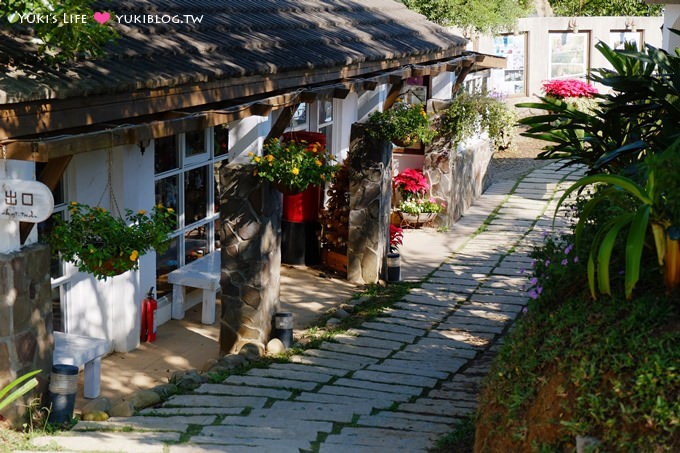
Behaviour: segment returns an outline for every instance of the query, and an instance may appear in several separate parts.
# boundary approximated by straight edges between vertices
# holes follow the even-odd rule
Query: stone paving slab
[[[343,376],[350,372],[349,370],[328,367],[324,366],[303,364],[301,363],[273,363],[269,365],[269,369],[286,370],[298,371],[307,372],[313,372],[332,375],[333,377]]]
[[[248,438],[244,437],[235,439],[224,438],[213,435],[204,436],[200,435],[191,437],[190,442],[198,444],[206,444],[205,449],[208,445],[215,444],[213,448],[217,448],[220,450],[215,450],[211,449],[206,451],[221,451],[229,453],[244,452],[265,453],[263,452],[278,453],[285,451],[297,452],[301,449],[310,449],[311,440],[303,439],[281,439],[262,437],[256,433],[252,437]]]
[[[246,376],[254,376],[279,379],[284,380],[292,380],[309,381],[317,383],[325,383],[334,378],[334,375],[309,371],[285,369],[271,369],[253,368],[246,373]],[[281,399],[285,399],[288,397],[278,398]]]
[[[344,428],[341,433],[337,435],[330,435],[324,442],[319,452],[334,451],[338,450],[326,450],[332,445],[344,446],[344,452],[347,453],[347,446],[352,445],[352,452],[355,446],[362,447],[360,446],[386,449],[386,439],[390,439],[389,440],[389,450],[394,451],[400,450],[409,452],[422,451],[430,441],[437,437],[431,433],[420,433],[411,431],[380,429],[382,428]]]
[[[381,339],[390,340],[401,343],[411,343],[421,335],[395,333],[382,330],[367,329],[361,328],[352,328],[348,330],[349,334],[357,336],[367,337]]]
[[[434,433],[440,435],[446,434],[452,430],[451,423],[435,423],[431,421],[420,420],[416,418],[396,417],[390,412],[382,412],[376,415],[361,417],[355,425],[362,427],[369,427],[393,429],[427,433]]]
[[[330,342],[326,341],[319,346],[322,350],[342,353],[348,355],[365,356],[378,359],[383,359],[390,355],[394,349],[387,349],[365,346],[355,346],[348,344]]]
[[[343,334],[334,336],[334,341],[347,345],[379,349],[385,349],[390,351],[401,348],[403,344],[402,342],[385,339],[376,338],[368,336],[359,336]]]
[[[359,370],[352,375],[352,379],[371,381],[392,384],[407,385],[417,387],[434,387],[437,383],[437,379],[410,374],[390,373],[371,370]]]
[[[174,395],[167,400],[166,406],[202,407],[238,407],[242,408],[247,407],[263,407],[267,401],[267,398],[246,396],[229,396],[207,395]]]
[[[292,392],[284,390],[275,389],[271,388],[224,384],[212,384],[206,383],[195,389],[194,392],[200,394],[222,395],[241,396],[257,396],[267,398],[286,399],[292,396]]]
[[[367,403],[354,405],[344,404],[337,404],[322,402],[288,401],[277,401],[272,407],[260,412],[267,412],[282,420],[290,420],[323,421],[345,423],[350,423],[355,414],[369,414],[373,410],[373,406]],[[256,411],[251,415],[256,416],[259,412]],[[332,427],[324,431],[330,432]]]
[[[86,432],[75,435],[46,436],[36,437],[31,440],[32,444],[38,447],[48,447],[56,443],[61,450],[82,451],[99,451],[127,453],[131,452],[148,453],[164,453],[164,442],[179,442],[180,434],[176,432],[163,432],[159,433],[147,432],[142,433],[130,432]]]
[[[378,361],[375,357],[361,356],[357,356],[353,354],[327,350],[317,349],[311,349],[304,352],[305,357],[306,356],[331,359],[343,362],[354,370],[357,369],[362,368],[370,364],[376,363]]]
[[[434,321],[425,321],[400,317],[387,316],[383,316],[378,320],[382,323],[402,326],[409,327],[417,329],[421,329],[424,331],[428,330],[434,325]]]
[[[227,415],[236,415],[240,414],[244,411],[244,407],[177,407],[176,408],[170,407],[147,408],[140,411],[140,415],[150,416],[157,415],[166,417],[176,415],[190,416],[195,415],[218,415],[222,416]]]
[[[425,398],[420,398],[414,403],[404,403],[400,404],[398,410],[401,412],[413,412],[421,414],[440,415],[445,415],[463,417],[473,412],[476,408],[472,407],[463,407],[456,401]]]
[[[469,361],[465,358],[433,356],[429,357],[409,353],[399,352],[390,359],[400,363],[410,363],[416,369],[420,368],[451,373],[455,373]]]
[[[365,381],[346,378],[336,380],[335,384],[336,388],[340,386],[357,388],[367,390],[373,390],[386,393],[393,393],[399,395],[403,395],[414,396],[418,395],[422,392],[422,388],[413,386],[390,384],[386,384],[378,382]]]
[[[279,415],[286,410],[279,410],[259,409],[251,412],[248,416],[236,417],[226,417],[221,421],[220,425],[239,427],[262,428],[276,428],[289,429],[295,432],[303,432],[307,434],[311,434],[321,432],[330,432],[333,428],[333,424],[327,421],[317,421],[306,418],[302,418],[298,415],[292,418],[282,417]]]
[[[295,401],[319,403],[327,403],[349,405],[369,405],[374,409],[389,409],[394,402],[391,398],[391,394],[381,394],[379,398],[374,393],[372,398],[367,398],[368,393],[364,392],[364,397],[357,396],[356,389],[349,390],[344,388],[344,393],[352,393],[349,395],[342,395],[330,393],[314,392],[303,392],[295,398]]]
[[[326,386],[319,390],[319,395],[326,394],[342,397],[347,396],[363,398],[370,403],[376,408],[388,408],[395,402],[408,400],[414,395],[411,393],[396,393],[361,387],[361,382],[356,382],[353,386],[334,385]],[[378,404],[375,403],[377,400]]]
[[[386,373],[396,373],[400,375],[409,374],[420,376],[433,378],[437,380],[446,379],[449,373],[437,370],[426,368],[415,368],[413,361],[397,360],[390,358],[379,364],[369,366],[366,370],[376,371]]]
[[[412,335],[416,337],[424,335],[427,331],[427,329],[415,328],[407,326],[399,325],[395,325],[394,323],[386,322],[386,318],[378,318],[377,320],[362,323],[361,328],[378,330],[387,332],[403,334],[408,335]]]
[[[182,414],[181,416],[170,416],[166,417],[150,416],[112,417],[105,422],[87,421],[81,421],[71,430],[76,431],[89,431],[98,429],[103,430],[120,430],[124,428],[131,428],[137,431],[145,430],[156,431],[168,431],[185,432],[190,424],[197,425],[208,425],[213,423],[216,419],[216,415],[198,415],[190,416]]]
[[[319,382],[309,381],[304,381],[288,379],[283,379],[276,377],[262,377],[246,375],[233,375],[222,381],[226,384],[256,386],[302,390],[312,390],[318,386]]]

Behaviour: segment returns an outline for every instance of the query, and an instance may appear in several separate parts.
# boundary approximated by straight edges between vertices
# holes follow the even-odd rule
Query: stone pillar
[[[349,156],[350,164],[350,203],[348,253],[348,280],[357,283],[375,283],[386,276],[386,258],[389,242],[389,231],[392,185],[392,157],[391,144],[387,142],[377,142],[365,136],[363,124],[357,123],[352,126]]]
[[[48,245],[31,245],[11,254],[0,254],[0,389],[15,379],[27,373],[38,369],[43,370],[38,377],[40,384],[36,389],[4,409],[2,415],[9,419],[15,426],[20,426],[30,400],[47,391],[47,380],[51,371],[53,350],[51,290],[49,268],[50,254]]]
[[[273,316],[279,304],[281,250],[281,194],[252,175],[252,165],[231,164],[221,168],[220,178],[222,190],[220,195],[221,275],[221,287],[220,352],[224,354],[237,352],[247,343],[254,343],[263,351],[269,336]]]

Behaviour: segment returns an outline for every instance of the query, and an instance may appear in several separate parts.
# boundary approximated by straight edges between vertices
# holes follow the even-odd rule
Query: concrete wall
[[[678,30],[680,29],[680,4],[676,2],[675,4],[667,4],[664,6],[663,31],[662,47],[669,52],[674,54],[675,50],[680,47],[680,35],[677,34],[670,31],[671,28]]]
[[[660,48],[662,41],[661,26],[663,21],[662,17],[632,17],[532,17],[519,19],[517,27],[517,33],[526,33],[527,38],[525,67],[526,87],[526,96],[542,95],[541,88],[543,82],[550,79],[549,40],[550,33],[557,32],[571,33],[575,30],[569,27],[574,25],[579,33],[587,33],[589,40],[587,66],[591,69],[603,67],[607,67],[608,63],[594,47],[597,42],[601,41],[609,43],[610,32],[617,32],[634,29],[640,32],[644,42]],[[493,37],[489,36],[476,37],[472,42],[472,48],[478,52],[494,54]],[[496,73],[503,70],[492,70]]]
[[[26,407],[31,399],[47,390],[46,384],[52,365],[53,339],[52,332],[52,310],[50,292],[49,259],[49,248],[44,245],[32,245],[12,254],[0,254],[0,389],[15,379],[31,371],[44,370],[39,376],[40,384],[38,388],[3,410],[2,415],[9,419],[15,426],[21,426],[20,421],[27,411]]]

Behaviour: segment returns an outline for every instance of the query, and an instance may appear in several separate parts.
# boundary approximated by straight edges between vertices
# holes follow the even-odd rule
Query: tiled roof
[[[13,57],[11,68],[0,72],[0,104],[47,99],[63,99],[85,95],[122,93],[138,90],[197,84],[251,76],[269,75],[276,77],[307,70],[339,70],[349,67],[361,72],[363,66],[372,67],[371,62],[388,61],[388,66],[399,66],[401,62],[415,58],[421,62],[444,57],[454,57],[463,50],[465,40],[432,23],[393,0],[168,0],[137,0],[116,2],[100,2],[101,10],[110,10],[120,18],[167,17],[176,15],[182,20],[184,15],[202,16],[201,24],[114,24],[121,37],[108,50],[107,56],[93,61],[82,61],[58,69],[19,62],[29,47],[18,40],[0,35],[0,70]]]

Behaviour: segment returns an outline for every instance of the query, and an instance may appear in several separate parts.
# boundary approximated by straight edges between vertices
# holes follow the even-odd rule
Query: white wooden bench
[[[111,349],[109,340],[59,332],[54,332],[54,342],[53,363],[84,367],[84,389],[83,393],[85,398],[96,398],[100,395],[101,358],[110,352]]]
[[[202,303],[202,312],[201,323],[206,324],[213,324],[215,320],[215,309],[217,293],[220,289],[221,260],[219,251],[215,251],[167,274],[168,282],[173,284],[172,313],[172,319],[183,319],[185,311],[200,302]],[[197,288],[202,290],[202,297],[200,301],[188,301],[186,295],[186,288]]]

